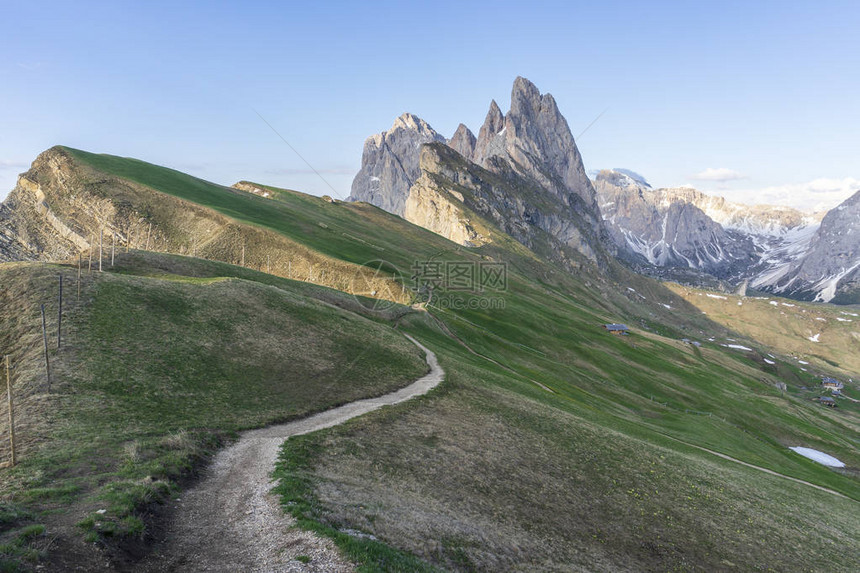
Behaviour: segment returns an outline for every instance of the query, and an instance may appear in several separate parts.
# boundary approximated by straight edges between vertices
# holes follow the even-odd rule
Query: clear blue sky
[[[0,7],[0,198],[38,153],[55,144],[141,158],[226,184],[246,178],[319,194],[332,192],[255,114],[263,115],[344,197],[359,166],[364,138],[389,127],[398,114],[411,110],[449,137],[461,120],[477,132],[492,97],[507,111],[512,80],[521,74],[554,95],[576,136],[604,109],[609,109],[578,142],[587,168],[623,167],[639,171],[657,186],[690,185],[750,202],[777,197],[786,203],[835,202],[860,185],[860,9],[856,2],[547,2],[535,7],[526,2],[211,2],[6,2]]]

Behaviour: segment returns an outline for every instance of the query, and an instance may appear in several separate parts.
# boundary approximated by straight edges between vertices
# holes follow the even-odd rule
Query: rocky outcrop
[[[76,194],[60,204],[49,197],[51,188],[55,186],[68,186],[75,178],[75,166],[68,156],[57,148],[42,153],[34,162],[30,170],[19,176],[16,186],[0,207],[0,262],[22,260],[63,260],[90,248],[90,242],[78,226],[72,227],[61,218],[62,214],[80,204],[80,199]]]
[[[411,189],[405,205],[404,218],[411,222],[423,227],[463,246],[474,247],[482,245],[489,242],[489,238],[481,235],[475,228],[465,210],[463,195],[439,185],[431,178],[425,175],[418,179]]]
[[[826,302],[837,301],[855,303],[860,302],[860,190],[854,195],[826,214],[817,230],[810,240],[808,249],[801,257],[780,266],[753,282],[754,287],[766,289],[776,293],[803,299]]]
[[[514,171],[491,172],[465,159],[445,145],[429,144],[422,147],[421,162],[422,176],[411,190],[407,201],[406,218],[441,234],[461,244],[473,246],[498,239],[491,229],[496,227],[536,252],[571,269],[577,268],[587,260],[600,265],[607,255],[598,232],[591,228],[576,209],[559,201],[547,202],[547,191],[534,181]]]
[[[494,98],[490,103],[489,110],[481,127],[479,133],[476,143],[473,158],[474,162],[480,165],[486,165],[488,157],[499,155],[504,152],[503,138],[496,137],[504,134],[502,132],[505,127],[505,118]]]
[[[410,113],[405,113],[396,119],[390,130],[371,136],[365,141],[361,169],[353,181],[349,201],[365,201],[397,215],[403,215],[406,199],[410,188],[420,175],[419,162],[420,146],[425,143],[434,142],[446,142],[445,138],[438,133],[423,120]]]
[[[575,207],[595,227],[599,225],[599,210],[596,203],[595,192],[583,166],[582,160],[567,122],[560,112],[552,94],[543,94],[527,79],[518,76],[514,83],[511,95],[511,110],[504,117],[493,101],[476,143],[475,162],[491,171],[505,170],[511,168],[519,174],[534,180],[568,204]],[[503,160],[506,165],[500,166],[499,159]]]
[[[453,136],[448,142],[448,145],[459,153],[465,158],[469,160],[472,160],[474,156],[476,144],[476,137],[462,122],[458,127]]]
[[[568,125],[550,94],[541,94],[531,82],[519,76],[513,84],[510,112],[506,116],[493,100],[477,137],[462,123],[447,144],[458,156],[439,151],[438,144],[445,141],[425,122],[407,113],[397,120],[391,130],[371,137],[365,144],[361,170],[354,180],[351,200],[367,201],[463,244],[476,244],[480,234],[467,223],[455,187],[468,181],[465,205],[507,230],[514,228],[513,235],[528,245],[535,242],[528,234],[537,230],[552,235],[552,243],[575,249],[591,261],[598,261],[598,252],[615,249],[605,234],[593,188],[584,170],[581,158]],[[425,158],[421,145],[435,148]]]

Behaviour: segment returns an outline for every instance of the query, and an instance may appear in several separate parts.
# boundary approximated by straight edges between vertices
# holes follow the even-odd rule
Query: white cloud
[[[832,178],[820,178],[806,182],[773,186],[755,189],[740,189],[721,193],[728,199],[748,204],[764,204],[789,206],[806,211],[825,211],[833,208],[851,196],[860,189],[860,179],[849,177],[840,179]]]
[[[703,171],[691,177],[696,180],[722,182],[743,179],[747,177],[734,170],[726,168],[708,168]]]

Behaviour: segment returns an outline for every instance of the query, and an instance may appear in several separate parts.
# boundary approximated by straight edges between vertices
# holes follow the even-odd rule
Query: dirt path
[[[381,397],[356,401],[297,421],[243,433],[236,443],[218,453],[198,485],[182,495],[168,539],[163,545],[154,548],[151,556],[134,570],[143,573],[168,571],[183,572],[266,572],[353,571],[354,567],[342,558],[332,542],[293,528],[294,519],[284,514],[275,496],[269,493],[273,485],[270,477],[281,445],[287,438],[331,427],[384,406],[396,404],[428,392],[443,380],[444,372],[438,364],[435,354],[409,336],[404,335],[425,352],[430,372],[407,387]],[[295,559],[303,555],[311,558],[306,564]]]

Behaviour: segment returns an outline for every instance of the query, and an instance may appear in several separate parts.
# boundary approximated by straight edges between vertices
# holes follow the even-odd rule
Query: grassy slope
[[[832,559],[831,568],[847,567],[842,555],[825,551],[828,535],[813,535],[823,527],[850,550],[856,550],[856,504],[716,458],[679,441],[695,444],[834,489],[858,500],[857,414],[847,409],[830,412],[794,395],[812,377],[781,361],[774,369],[757,356],[706,344],[700,351],[676,341],[677,337],[735,336],[653,281],[615,269],[614,281],[586,270],[575,278],[521,250],[492,245],[478,250],[464,249],[367,205],[330,204],[292,192],[275,193],[273,200],[241,194],[138,162],[73,152],[95,166],[221,210],[239,219],[266,226],[334,256],[359,263],[380,257],[406,272],[415,260],[505,260],[509,268],[508,290],[489,294],[505,299],[505,309],[460,311],[431,310],[451,332],[494,363],[473,354],[426,320],[406,320],[405,327],[438,352],[451,377],[436,396],[352,423],[344,428],[292,442],[310,451],[342,451],[348,464],[306,454],[303,458],[323,505],[316,509],[323,519],[371,531],[386,541],[452,568],[536,567],[550,569],[563,562],[627,568],[724,568],[736,553],[747,568],[757,565],[792,569],[815,568],[818,559]],[[787,451],[785,445],[813,446],[842,458],[854,470],[834,472]],[[598,325],[621,320],[637,328],[629,339],[607,336]],[[790,390],[783,396],[772,386],[789,372]],[[793,547],[808,543],[811,535],[815,546],[801,556]]]
[[[856,376],[860,371],[860,307],[801,302],[777,297],[744,297],[733,295],[718,295],[725,298],[708,297],[705,291],[679,285],[670,285],[671,289],[703,311],[714,320],[746,335],[764,345],[775,348],[811,363],[816,367],[840,371],[847,376]],[[817,343],[809,340],[818,334]]]
[[[29,523],[46,522],[52,535],[78,522],[92,540],[119,534],[142,534],[146,504],[169,495],[177,482],[224,437],[235,431],[297,417],[360,398],[385,393],[408,383],[426,370],[421,352],[377,316],[375,321],[330,304],[344,298],[342,307],[364,308],[341,293],[203,261],[198,275],[220,275],[217,279],[164,273],[172,258],[161,255],[122,255],[119,262],[126,273],[156,274],[160,277],[107,273],[86,278],[81,303],[75,303],[75,289],[67,290],[66,341],[62,351],[51,350],[55,381],[51,393],[46,395],[38,360],[39,332],[30,315],[22,327],[16,311],[23,309],[28,314],[42,300],[55,312],[55,303],[49,299],[59,267],[36,265],[3,265],[0,269],[4,295],[16,298],[16,306],[3,306],[1,332],[12,334],[1,341],[6,349],[16,339],[28,341],[25,347],[14,348],[16,394],[22,419],[40,419],[44,422],[33,427],[18,427],[20,464],[2,475],[4,512],[12,516],[4,526],[4,540],[11,541]],[[153,259],[162,259],[159,269],[146,266]],[[10,547],[4,550],[7,557],[22,553]],[[104,514],[86,514],[100,508],[108,511]],[[246,278],[232,278],[231,268]],[[254,281],[265,276],[272,285]],[[43,443],[32,443],[37,434]]]

